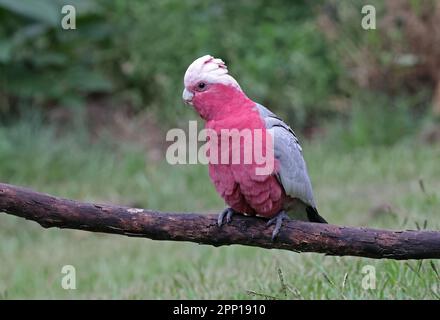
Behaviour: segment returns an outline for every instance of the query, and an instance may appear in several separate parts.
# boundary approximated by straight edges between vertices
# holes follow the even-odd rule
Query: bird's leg
[[[276,216],[272,218],[267,222],[266,226],[270,226],[275,223],[275,227],[272,233],[272,240],[276,240],[275,239],[278,235],[284,219],[289,219],[289,218],[285,211],[280,211]]]
[[[236,213],[237,212],[233,209],[231,208],[227,208],[221,212],[218,217],[218,221],[217,222],[219,227],[221,227],[226,216],[226,223],[230,223],[232,220],[232,215]]]

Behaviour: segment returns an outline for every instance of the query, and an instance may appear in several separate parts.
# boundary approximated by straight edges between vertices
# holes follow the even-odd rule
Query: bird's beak
[[[192,105],[192,101],[194,94],[185,88],[183,91],[182,97],[185,103],[188,104]]]

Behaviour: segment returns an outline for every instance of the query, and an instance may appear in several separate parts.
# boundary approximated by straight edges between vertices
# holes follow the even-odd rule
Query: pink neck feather
[[[251,100],[240,90],[230,85],[218,84],[214,84],[205,92],[200,92],[194,97],[193,102],[195,108],[202,118],[208,121],[213,120],[217,121],[229,117],[240,114],[244,112],[250,112],[256,103]]]

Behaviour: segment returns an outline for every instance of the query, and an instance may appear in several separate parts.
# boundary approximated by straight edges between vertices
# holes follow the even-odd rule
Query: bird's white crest
[[[203,81],[209,83],[219,83],[227,85],[231,85],[241,91],[240,86],[234,78],[228,74],[228,70],[226,65],[221,59],[215,58],[209,55],[205,55],[195,60],[188,68],[185,74],[184,79],[184,83],[185,87],[189,87],[196,84],[198,82]]]

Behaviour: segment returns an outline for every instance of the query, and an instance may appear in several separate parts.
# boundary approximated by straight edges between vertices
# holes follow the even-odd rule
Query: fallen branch
[[[271,239],[272,227],[266,228],[264,219],[241,216],[235,216],[230,224],[219,228],[216,223],[217,215],[164,213],[156,211],[106,205],[83,203],[34,192],[30,190],[6,184],[0,184],[0,211],[38,222],[42,226],[46,228],[56,227],[125,235],[132,237],[142,237],[158,240],[187,241],[216,246],[237,244],[267,248],[282,249],[301,252],[315,252],[340,256],[357,256],[373,258],[404,259],[417,259],[440,258],[440,232],[430,231],[395,231],[348,227],[295,221],[285,222],[278,237],[274,243]]]

